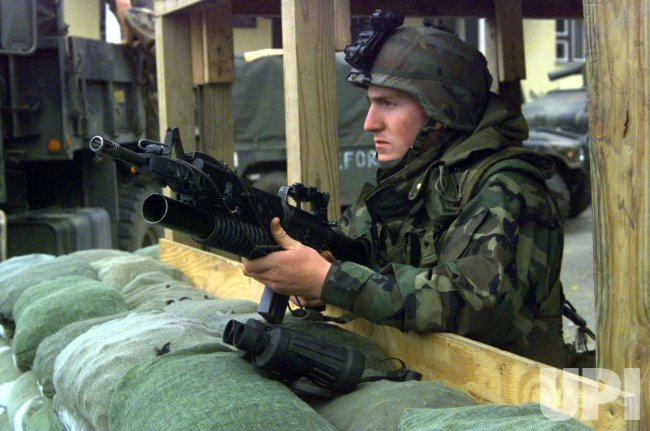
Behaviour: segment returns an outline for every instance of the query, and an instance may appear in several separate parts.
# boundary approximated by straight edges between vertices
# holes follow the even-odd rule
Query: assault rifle
[[[319,251],[328,250],[338,259],[366,264],[368,259],[367,245],[361,240],[353,239],[334,231],[327,219],[328,194],[319,192],[315,188],[297,184],[281,187],[277,195],[270,194],[252,186],[224,163],[200,152],[184,152],[178,129],[168,128],[164,142],[159,142],[143,139],[138,142],[138,151],[130,150],[99,136],[92,137],[90,147],[92,151],[132,165],[137,169],[149,174],[176,193],[176,200],[160,194],[151,194],[143,201],[142,212],[145,221],[188,234],[197,242],[250,259],[260,257],[280,249],[272,238],[269,230],[271,219],[279,217],[283,228],[289,235],[302,243]],[[281,323],[287,307],[288,297],[274,293],[270,288],[265,287],[258,311],[269,323]],[[312,204],[310,211],[302,210],[302,203]],[[295,206],[288,202],[290,197],[296,202]],[[171,157],[172,148],[176,157]]]

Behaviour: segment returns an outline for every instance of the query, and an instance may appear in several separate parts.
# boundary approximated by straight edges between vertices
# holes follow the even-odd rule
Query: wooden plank
[[[194,97],[189,97],[193,92],[190,34],[190,22],[188,16],[178,15],[170,15],[156,19],[156,62],[158,89],[160,132],[160,136],[164,138],[167,127],[179,127],[185,150],[190,151],[194,149]]]
[[[336,51],[342,51],[345,47],[351,43],[351,31],[350,27],[351,23],[350,6],[350,0],[334,0],[334,13],[335,35],[335,47]]]
[[[598,366],[612,371],[622,379],[625,369],[639,369],[641,397],[641,421],[631,421],[631,429],[646,429],[650,428],[650,333],[650,240],[650,103],[650,52],[648,41],[650,30],[650,2],[646,0],[625,0],[618,2],[584,2],[585,19],[587,83],[589,98],[589,130],[593,140],[590,145],[594,219],[596,309],[597,313]]]
[[[289,183],[300,182],[330,193],[329,219],[337,219],[340,212],[339,168],[335,74],[334,37],[334,10],[332,2],[319,0],[283,0],[282,7],[283,45],[287,162]]]
[[[189,17],[184,15],[168,15],[156,18],[156,57],[160,131],[161,139],[164,139],[167,127],[176,127],[180,129],[181,138],[185,151],[195,151],[194,138],[194,130],[195,126],[194,115],[194,104],[192,74],[190,22]],[[196,244],[188,235],[165,229],[165,238],[188,244]],[[165,194],[170,196],[170,190],[166,189]]]
[[[199,93],[200,107],[199,111],[200,129],[200,144],[199,151],[204,152],[212,156],[218,160],[222,160],[232,167],[234,164],[234,122],[232,112],[232,97],[231,84],[227,83],[210,83],[199,86]]]
[[[370,15],[377,8],[388,8],[410,16],[423,16],[494,17],[494,4],[492,0],[438,0],[434,2],[429,0],[351,0],[351,12],[353,16]],[[581,0],[522,0],[522,11],[524,18],[581,18],[583,11]],[[238,0],[233,3],[233,15],[261,16],[281,16],[281,0]],[[196,0],[165,0],[165,5],[156,8],[157,13],[163,14],[199,6],[195,5],[202,2]]]
[[[425,380],[439,380],[470,395],[479,401],[495,403],[526,403],[547,400],[550,406],[563,407],[575,417],[581,417],[583,411],[570,409],[572,401],[576,406],[592,406],[594,398],[603,394],[617,400],[599,405],[597,420],[582,420],[596,429],[623,430],[627,427],[624,419],[625,399],[632,403],[634,398],[615,389],[568,372],[564,372],[472,340],[457,335],[444,333],[430,334],[403,333],[394,328],[375,325],[359,318],[345,325],[347,329],[369,338],[388,355],[403,359],[408,367],[422,373]],[[219,256],[165,240],[160,240],[160,257],[162,261],[176,267],[185,273],[196,287],[219,297],[248,299],[257,302],[261,296],[263,285],[243,275],[243,266],[238,262],[230,261]],[[568,387],[575,387],[577,392],[569,394],[563,398],[562,383]],[[340,316],[344,310],[328,307],[327,314]],[[551,373],[556,379],[547,380],[540,377],[541,373]]]
[[[493,78],[492,89],[503,98],[510,112],[515,113],[521,112],[521,105],[523,101],[520,81],[526,77],[525,68],[525,55],[523,43],[523,29],[521,9],[521,0],[494,0],[496,14],[495,18],[486,20],[485,29],[486,51],[486,57],[488,61],[488,67]]]

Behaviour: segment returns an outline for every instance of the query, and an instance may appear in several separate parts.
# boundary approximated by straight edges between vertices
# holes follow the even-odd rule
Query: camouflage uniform
[[[561,286],[559,278],[563,245],[563,236],[557,204],[547,191],[544,181],[552,172],[552,162],[523,151],[510,154],[510,149],[527,137],[527,126],[522,116],[510,116],[501,98],[486,91],[480,119],[471,106],[458,103],[440,114],[431,105],[426,111],[432,118],[416,137],[412,148],[398,167],[378,172],[378,184],[364,189],[357,204],[345,213],[340,227],[348,234],[366,239],[369,245],[372,264],[368,267],[350,262],[334,261],[324,284],[322,297],[326,302],[348,310],[375,323],[394,326],[404,331],[435,332],[444,331],[457,333],[556,366],[564,365],[564,346],[561,327]],[[441,142],[430,142],[430,127],[435,120],[454,124],[454,130]],[[377,67],[373,67],[372,79],[378,79]],[[463,97],[450,92],[446,97]],[[455,114],[469,115],[468,121]],[[375,62],[385,53],[385,45]],[[490,86],[488,78],[482,85]],[[493,162],[481,163],[491,157]]]

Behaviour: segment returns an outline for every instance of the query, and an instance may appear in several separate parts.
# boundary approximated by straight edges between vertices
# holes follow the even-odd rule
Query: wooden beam
[[[421,0],[351,0],[351,13],[355,16],[372,14],[377,8],[388,8],[399,12],[407,16],[433,16],[480,17],[489,18],[494,16],[494,3],[490,0]],[[582,0],[522,0],[522,11],[524,18],[582,18]],[[281,0],[236,0],[233,5],[233,15],[259,16],[281,16]],[[181,10],[196,6],[197,0],[165,0],[166,5],[158,12],[163,14],[168,11]]]
[[[597,366],[613,371],[622,379],[626,368],[638,369],[640,373],[641,407],[641,422],[635,421],[633,429],[644,429],[650,426],[650,283],[650,126],[650,52],[648,41],[650,30],[650,0],[622,0],[617,2],[585,2],[584,8],[586,41],[589,129],[592,140],[590,147],[593,191],[597,333]]]
[[[190,14],[192,47],[192,70],[194,84],[198,85],[200,145],[199,150],[227,163],[232,166],[234,159],[234,141],[231,87],[235,77],[234,58],[232,0],[212,0],[209,9],[196,10]]]
[[[351,43],[351,31],[350,27],[351,23],[350,6],[350,0],[334,0],[334,13],[335,35],[335,47],[336,51],[342,51],[345,47]]]
[[[495,18],[486,20],[486,56],[488,60],[488,67],[494,79],[493,86],[505,101],[510,112],[515,113],[521,112],[522,95],[520,81],[526,77],[521,0],[494,0]]]
[[[339,154],[335,76],[334,33],[334,7],[330,0],[282,0],[282,9],[283,45],[287,161],[289,183],[300,182],[330,193],[329,219],[337,219],[340,211],[339,166]]]
[[[403,333],[394,328],[375,325],[360,318],[342,326],[346,329],[371,339],[387,356],[403,358],[407,367],[422,373],[424,380],[437,380],[466,393],[479,401],[503,404],[519,404],[543,400],[577,418],[581,418],[583,412],[577,407],[591,406],[587,401],[601,395],[614,401],[598,405],[598,417],[591,420],[581,420],[596,429],[626,430],[626,422],[624,418],[625,402],[634,402],[634,398],[615,389],[578,376],[571,373],[562,371],[457,335],[445,333],[431,334]],[[160,260],[182,271],[196,287],[217,297],[247,299],[258,303],[263,289],[263,285],[243,275],[243,268],[240,263],[162,239],[160,243]],[[341,315],[344,311],[328,306],[327,315]],[[575,388],[575,392],[562,394],[563,387]],[[571,410],[571,401],[576,407],[575,411]],[[545,379],[542,375],[550,375],[551,379]]]

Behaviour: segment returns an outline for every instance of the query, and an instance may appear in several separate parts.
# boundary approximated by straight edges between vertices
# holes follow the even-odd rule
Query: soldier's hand
[[[314,249],[306,246],[289,236],[282,227],[278,218],[273,218],[270,230],[275,241],[283,250],[271,253],[263,257],[252,260],[243,259],[244,267],[244,274],[254,278],[263,284],[268,286],[276,292],[281,294],[298,296],[308,300],[319,299],[322,291],[322,287],[332,263]],[[329,251],[326,256],[333,258]]]

